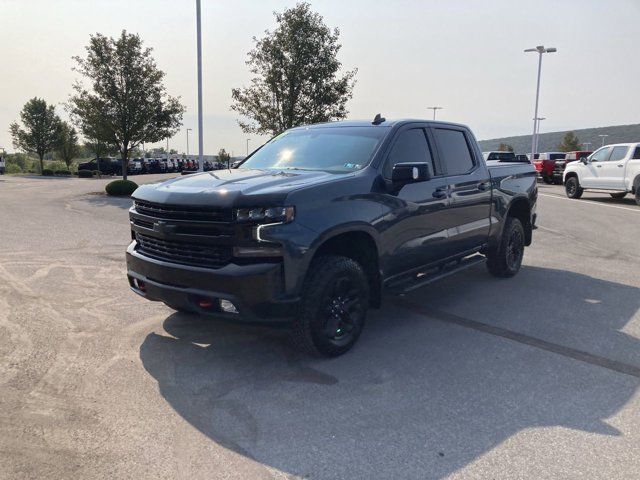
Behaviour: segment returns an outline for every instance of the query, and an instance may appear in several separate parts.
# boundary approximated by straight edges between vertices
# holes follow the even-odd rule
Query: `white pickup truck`
[[[563,176],[566,194],[570,198],[580,198],[585,189],[603,190],[608,191],[612,198],[622,198],[631,192],[635,197],[636,203],[640,206],[640,143],[626,143],[603,146],[587,157],[567,164]]]
[[[0,174],[4,174],[5,172],[6,166],[4,157],[0,154]]]

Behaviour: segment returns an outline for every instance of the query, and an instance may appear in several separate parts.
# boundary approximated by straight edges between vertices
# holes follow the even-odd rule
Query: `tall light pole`
[[[539,54],[539,58],[537,76],[536,98],[535,102],[534,121],[534,129],[532,139],[532,151],[531,156],[532,162],[536,153],[537,137],[537,127],[538,109],[539,101],[540,81],[541,75],[542,53],[552,53],[557,52],[557,49],[552,47],[546,48],[543,46],[537,46],[537,47],[524,50],[524,52],[536,52]]]
[[[201,34],[201,0],[196,0],[197,20],[197,71],[198,93],[198,157],[199,159],[198,168],[199,173],[204,171],[203,153],[203,128],[202,105],[202,57]]]
[[[597,135],[602,138],[602,146],[604,146],[605,138],[609,136],[608,134],[600,134],[602,135]]]
[[[187,158],[189,155],[189,132],[193,130],[191,128],[187,128],[186,131],[186,144]]]
[[[427,107],[427,109],[432,109],[433,111],[433,120],[437,119],[436,118],[436,111],[445,108],[443,107],[437,106],[433,106],[431,107]]]
[[[248,156],[249,152],[249,144],[250,140],[248,137],[246,140],[246,156]]]
[[[540,123],[541,121],[546,120],[546,117],[536,117],[535,119],[534,117],[535,125],[535,139],[536,137],[535,146],[535,151],[537,152],[539,144]]]

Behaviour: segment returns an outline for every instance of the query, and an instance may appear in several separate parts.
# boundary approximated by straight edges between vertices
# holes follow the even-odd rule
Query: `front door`
[[[447,181],[434,160],[433,148],[428,140],[425,128],[417,125],[407,125],[397,133],[382,169],[382,176],[389,185],[393,167],[396,163],[417,162],[425,162],[429,164],[431,180],[404,185],[399,191],[384,194],[381,202],[385,211],[380,225],[382,246],[382,266],[386,275],[395,275],[425,265],[442,258],[446,241],[448,197],[447,192]]]
[[[436,145],[440,162],[444,168],[451,200],[451,205],[448,214],[452,224],[447,232],[448,254],[453,255],[478,248],[487,242],[490,228],[491,190],[491,183],[489,173],[479,154],[473,146],[476,142],[465,130],[447,126],[431,128]]]
[[[611,152],[611,147],[602,147],[595,152],[590,156],[589,161],[585,166],[585,168],[581,168],[579,181],[583,187],[592,188],[605,188],[603,184],[605,183],[603,166],[606,162]]]
[[[613,146],[611,153],[600,169],[601,179],[601,187],[604,188],[622,190],[625,188],[624,183],[624,168],[629,146]]]

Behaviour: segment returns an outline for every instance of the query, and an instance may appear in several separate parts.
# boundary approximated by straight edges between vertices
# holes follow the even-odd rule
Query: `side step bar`
[[[387,287],[387,291],[393,294],[405,294],[431,283],[437,281],[474,266],[486,262],[486,256],[479,254],[475,254],[456,261],[449,262],[439,267],[433,268],[424,272],[420,272],[410,277],[392,284]]]

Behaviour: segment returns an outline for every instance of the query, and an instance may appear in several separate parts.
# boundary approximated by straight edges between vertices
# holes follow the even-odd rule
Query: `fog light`
[[[227,300],[221,298],[220,302],[220,306],[221,310],[227,313],[233,313],[237,315],[238,311],[233,303]]]

